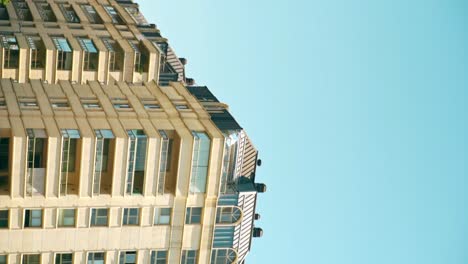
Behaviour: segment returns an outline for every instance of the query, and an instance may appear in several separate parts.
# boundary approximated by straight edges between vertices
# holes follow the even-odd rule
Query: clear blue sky
[[[188,59],[187,73],[202,85],[206,85],[222,100],[229,104],[232,112],[254,141],[265,164],[257,170],[258,179],[268,184],[268,192],[260,197],[257,207],[263,218],[256,224],[264,229],[264,238],[254,240],[248,263],[377,264],[449,264],[468,263],[468,184],[467,180],[468,142],[468,2],[464,0],[308,0],[239,0],[235,1],[215,0],[139,0],[140,6],[148,20],[157,24],[179,55]]]

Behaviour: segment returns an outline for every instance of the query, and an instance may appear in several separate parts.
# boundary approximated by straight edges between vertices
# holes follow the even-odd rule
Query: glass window
[[[197,259],[197,251],[195,250],[183,250],[182,253],[181,264],[195,264]]]
[[[26,209],[25,212],[24,223],[24,227],[42,227],[42,209]]]
[[[156,225],[168,225],[170,224],[171,216],[171,208],[155,208],[155,212],[154,223]]]
[[[232,248],[233,246],[234,233],[235,227],[233,226],[218,226],[216,227],[215,227],[213,243],[213,248]]]
[[[119,264],[135,264],[136,262],[136,257],[137,255],[135,251],[125,251],[120,253]]]
[[[7,264],[7,256],[5,255],[0,255],[0,264]]]
[[[211,264],[231,264],[235,263],[237,256],[235,251],[231,249],[213,249],[212,251],[211,260]]]
[[[26,255],[23,255],[22,258],[22,264],[39,264],[41,263],[40,258],[41,260],[41,255],[39,254],[30,254]]]
[[[123,221],[123,225],[138,225],[139,223],[139,208],[124,208]]]
[[[105,253],[103,252],[89,252],[88,255],[88,260],[87,264],[104,264],[105,262]]]
[[[106,11],[109,15],[111,18],[113,23],[116,24],[124,24],[122,19],[119,15],[117,11],[111,6],[104,6],[104,7]]]
[[[194,143],[192,165],[191,173],[190,190],[191,193],[204,193],[206,190],[206,182],[207,178],[209,161],[210,147],[210,139],[206,133],[202,132],[197,132],[193,131],[192,133],[194,137]]]
[[[73,8],[70,4],[68,4],[60,3],[59,6],[67,22],[72,23],[78,23],[80,22],[79,18]]]
[[[4,59],[3,57],[4,64],[3,64],[5,68],[16,68],[18,67],[19,59],[19,47],[15,36],[11,35],[1,35],[1,42],[2,46],[4,49]]]
[[[113,103],[114,107],[114,108],[119,109],[131,109],[132,107],[127,103]]]
[[[52,37],[52,39],[57,50],[57,70],[71,70],[72,68],[73,57],[72,54],[72,50],[66,38],[62,37]]]
[[[73,262],[73,254],[71,253],[59,253],[61,254],[56,254],[55,263],[56,264],[72,264]]]
[[[188,207],[186,211],[186,219],[185,223],[188,224],[200,224],[201,222],[202,208],[200,207]]]
[[[31,57],[30,61],[31,69],[41,69],[44,67],[45,63],[45,48],[41,38],[40,37],[36,35],[37,36],[26,36],[27,41],[30,49]]]
[[[153,103],[146,103],[145,105],[144,103],[144,108],[150,110],[157,109],[161,109],[161,106],[159,104]]]
[[[53,102],[51,103],[52,107],[53,108],[55,109],[60,108],[69,108],[70,106],[68,102]]]
[[[126,191],[127,194],[142,194],[143,190],[144,177],[145,171],[146,162],[147,142],[147,137],[143,130],[137,129],[132,130],[127,130],[129,138],[128,153],[127,174]]]
[[[152,251],[151,254],[151,259],[150,264],[166,264],[167,262],[167,251],[163,251],[157,250],[159,251]]]
[[[184,104],[177,104],[175,105],[176,109],[181,110],[189,109],[188,105]]]
[[[82,102],[82,104],[85,109],[94,110],[101,109],[101,107],[99,103],[100,102],[94,101],[85,101],[87,102]]]
[[[94,208],[92,209],[91,220],[91,226],[107,226],[108,224],[108,211],[110,211],[106,208]]]
[[[51,7],[48,3],[44,1],[45,2],[36,2],[36,6],[39,13],[43,21],[50,22],[57,22],[56,17]]]
[[[75,225],[75,209],[58,209],[58,226],[61,227],[74,227]]]
[[[88,19],[90,23],[97,24],[102,24],[102,20],[97,13],[93,6],[86,4],[82,5],[81,6],[81,7]]]
[[[239,220],[241,216],[241,212],[239,208],[235,207],[221,207],[217,209],[216,223],[221,224],[231,224],[235,223]]]
[[[6,210],[0,210],[0,228],[8,228],[9,224],[9,213],[8,209]]]
[[[28,5],[24,0],[15,0],[17,1],[12,1],[13,5],[18,16],[19,20],[26,21],[33,21],[33,18]]]
[[[81,47],[84,52],[83,65],[83,70],[88,71],[93,71],[97,70],[99,62],[99,55],[98,51],[93,42],[91,39],[79,37],[78,41]]]

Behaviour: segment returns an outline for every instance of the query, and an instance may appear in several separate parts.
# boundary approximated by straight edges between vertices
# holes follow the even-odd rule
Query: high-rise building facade
[[[230,114],[225,104],[220,102],[206,87],[194,85],[194,80],[185,77],[185,59],[179,58],[154,25],[147,22],[135,2],[108,0],[14,0],[0,8],[0,37],[2,42],[0,78],[0,264],[73,263],[155,263],[211,263],[215,264],[244,263],[254,237],[261,236],[262,230],[253,226],[259,217],[255,209],[258,194],[266,190],[266,186],[255,182],[256,167],[261,164],[257,151],[243,129]]]

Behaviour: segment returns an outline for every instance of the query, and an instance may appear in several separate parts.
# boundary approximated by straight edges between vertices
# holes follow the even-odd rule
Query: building
[[[261,164],[256,150],[245,132],[221,102],[206,87],[194,85],[193,80],[185,77],[185,60],[178,57],[153,24],[148,24],[133,1],[95,0],[44,1],[15,0],[0,9],[0,35],[2,42],[0,76],[0,264],[73,263],[183,263],[211,263],[215,264],[244,263],[254,237],[261,236],[262,230],[255,227],[257,194],[266,191],[266,186],[255,182],[256,167]]]

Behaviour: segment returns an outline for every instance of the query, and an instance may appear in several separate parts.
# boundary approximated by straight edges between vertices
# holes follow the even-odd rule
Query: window
[[[102,108],[97,100],[85,100],[81,102],[83,103],[82,104],[86,111],[87,110],[98,110]]]
[[[138,225],[139,223],[139,208],[124,208],[123,219],[122,225]]]
[[[10,175],[9,168],[9,161],[10,143],[10,139],[7,137],[0,137],[0,191],[5,190],[8,192],[9,188],[9,179]]]
[[[125,9],[130,15],[137,24],[146,25],[148,25],[148,23],[145,19],[143,15],[139,12],[138,8],[133,6],[126,6]]]
[[[98,65],[99,61],[99,55],[98,51],[93,42],[91,39],[80,37],[78,41],[81,47],[84,52],[83,65],[83,70],[88,71],[93,71],[97,70]]]
[[[114,136],[111,130],[103,129],[95,130],[96,140],[96,144],[94,166],[93,189],[93,195],[98,195],[101,193],[102,177],[103,173],[109,172],[109,175],[111,175],[110,167],[111,167],[109,160],[110,150],[110,146]]]
[[[0,98],[0,107],[1,109],[5,109],[6,107],[6,103],[4,98]]]
[[[66,38],[62,37],[52,37],[52,39],[57,50],[57,70],[71,70],[72,66],[73,57],[72,54],[72,50]]]
[[[8,228],[9,226],[9,211],[7,210],[0,210],[0,228]]]
[[[44,68],[45,62],[45,50],[46,50],[40,37],[38,36],[26,36],[27,42],[30,49],[29,51],[30,53],[30,63],[31,69],[40,69]]]
[[[52,102],[51,105],[53,109],[69,108],[70,106],[68,102],[64,101],[60,102]]]
[[[19,47],[15,36],[11,35],[0,35],[1,37],[1,43],[4,50],[4,59],[3,57],[4,64],[4,68],[11,68],[13,69],[18,68],[19,58]]]
[[[233,226],[216,226],[215,228],[213,242],[213,248],[232,248],[233,246],[234,235],[235,227]]]
[[[136,251],[128,251],[124,252],[120,252],[119,264],[135,264],[136,262],[136,258],[137,256]]]
[[[108,224],[108,211],[110,211],[106,208],[94,208],[92,209],[91,220],[91,226],[107,226]]]
[[[13,5],[18,16],[19,20],[26,21],[33,21],[33,18],[28,5],[24,0],[15,0],[17,1],[12,1]]]
[[[146,72],[148,71],[147,66],[148,68],[148,56],[141,51],[139,42],[129,40],[128,42],[134,51],[135,56],[134,59],[134,71],[139,73]]]
[[[30,254],[26,255],[23,255],[22,258],[22,264],[40,264],[41,262],[41,255],[39,254]]]
[[[19,100],[19,104],[21,109],[38,109],[38,104],[36,100],[37,99],[24,99],[24,98]]]
[[[45,180],[45,171],[47,152],[47,135],[45,129],[26,129],[27,139],[27,176],[26,193],[27,195],[40,194],[44,194]]]
[[[87,264],[104,264],[105,262],[105,253],[103,252],[92,252],[88,253],[88,260]]]
[[[61,254],[56,254],[55,260],[55,264],[72,264],[73,262],[73,254],[71,253],[59,253]]]
[[[0,264],[7,264],[7,255],[0,255]]]
[[[143,188],[145,169],[146,161],[147,141],[147,137],[143,130],[136,130],[128,130],[127,132],[129,137],[128,156],[127,172],[126,193],[131,195],[132,194],[142,194]]]
[[[61,129],[62,139],[61,165],[60,176],[60,195],[68,195],[69,179],[69,172],[75,172],[76,164],[77,151],[77,147],[80,136],[79,130],[74,129]]]
[[[57,20],[55,15],[52,10],[50,5],[46,2],[36,2],[36,6],[39,13],[43,21],[50,22],[56,22]]]
[[[155,208],[155,212],[154,223],[156,225],[168,225],[170,224],[171,216],[171,208]]]
[[[161,109],[161,106],[159,104],[153,103],[145,103],[144,106],[144,108],[148,110],[152,110]]]
[[[109,53],[109,59],[108,61],[109,71],[119,71],[121,68],[122,63],[123,65],[123,58],[120,46],[113,40],[109,38],[102,38],[101,40],[103,41],[104,45]]]
[[[159,251],[151,251],[151,257],[150,264],[166,264],[167,262],[167,251],[161,251],[157,250]]]
[[[80,6],[87,17],[90,23],[95,24],[102,24],[102,20],[97,13],[95,9],[91,5],[85,4]]]
[[[237,256],[235,251],[231,249],[213,249],[212,251],[211,260],[211,264],[231,264],[235,263]]]
[[[75,227],[75,209],[58,209],[58,227]]]
[[[186,219],[185,223],[188,224],[200,224],[201,222],[202,208],[200,207],[188,207],[186,211]]]
[[[179,110],[185,110],[190,108],[185,104],[175,104],[175,108]]]
[[[181,264],[195,264],[197,259],[197,251],[195,250],[183,250],[182,253]]]
[[[109,6],[104,6],[104,8],[111,18],[113,23],[116,24],[124,24],[122,19],[114,8],[115,7]]]
[[[194,137],[194,143],[192,165],[191,173],[190,190],[191,193],[204,193],[206,190],[206,182],[208,171],[209,158],[210,150],[210,139],[206,133],[202,132],[197,132],[193,131],[192,133]]]
[[[73,8],[70,4],[61,3],[59,6],[67,22],[72,23],[79,23],[80,21],[76,13]]]
[[[25,228],[30,227],[42,227],[42,209],[27,209],[23,212],[25,213],[24,218],[24,226]]]
[[[237,222],[241,217],[241,212],[239,208],[235,207],[219,207],[218,209],[217,207],[216,223],[219,224],[232,224]]]
[[[163,193],[164,195],[165,187],[165,183],[166,173],[170,170],[170,166],[172,150],[172,146],[173,140],[169,138],[167,132],[163,130],[159,130],[159,133],[161,137],[161,151],[159,167],[159,171],[157,187],[157,193],[162,195]]]
[[[132,107],[127,103],[113,103],[114,108],[119,109],[132,109]]]

